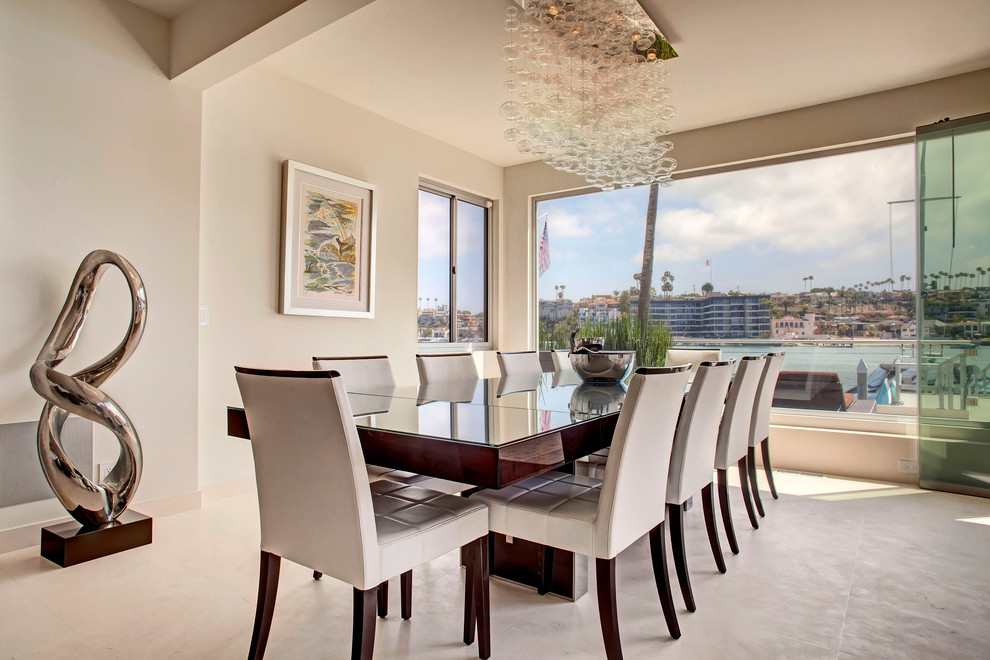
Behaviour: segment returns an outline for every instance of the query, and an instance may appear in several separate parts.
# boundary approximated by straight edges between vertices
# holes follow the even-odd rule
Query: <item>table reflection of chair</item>
[[[608,659],[621,658],[621,649],[616,604],[615,559],[620,552],[648,532],[650,536],[655,579],[670,636],[680,637],[667,575],[664,542],[664,507],[659,505],[665,496],[673,435],[688,376],[687,367],[639,369],[633,377],[613,435],[611,456],[603,480],[552,471],[499,490],[481,490],[470,497],[489,505],[489,525],[493,531],[548,546],[543,570],[544,592],[551,578],[553,547],[595,557],[600,618]]]
[[[237,368],[237,381],[251,433],[261,521],[261,560],[258,601],[249,658],[263,658],[273,617],[282,557],[353,585],[352,658],[372,658],[375,633],[375,605],[378,586],[394,576],[411,576],[412,568],[462,546],[468,561],[465,595],[465,642],[472,643],[476,623],[480,658],[490,657],[490,638],[487,557],[488,514],[484,507],[459,497],[391,482],[387,493],[373,493],[366,471],[362,449],[341,378],[334,372],[285,372]]]

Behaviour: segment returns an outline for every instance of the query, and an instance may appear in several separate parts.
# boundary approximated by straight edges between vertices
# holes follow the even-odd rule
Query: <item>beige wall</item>
[[[170,83],[139,43],[166,43],[168,30],[165,20],[120,0],[6,0],[0,6],[0,272],[0,424],[38,419],[43,402],[28,384],[28,370],[53,325],[81,259],[93,249],[104,248],[124,254],[144,277],[149,304],[148,327],[135,355],[102,387],[130,414],[144,445],[145,470],[136,501],[168,497],[197,490],[197,333],[200,94]],[[112,350],[124,334],[130,308],[124,281],[115,271],[108,274],[98,290],[78,346],[62,367],[68,372],[83,368]],[[14,511],[0,510],[0,530],[66,515],[53,499],[42,506]],[[117,446],[113,436],[101,429],[96,460],[116,460]],[[24,469],[39,470],[37,462]]]
[[[317,354],[389,354],[399,383],[417,383],[415,363],[416,339],[418,182],[421,175],[496,199],[502,196],[502,168],[256,66],[205,92],[203,119],[203,180],[200,302],[210,307],[210,326],[201,329],[200,390],[201,484],[212,484],[251,474],[250,449],[244,441],[226,437],[224,408],[240,401],[233,375],[233,365],[310,369],[310,357]],[[377,268],[375,319],[288,316],[277,314],[279,266],[281,163],[288,158],[375,184],[378,191]]]
[[[681,171],[703,168],[897,136],[913,134],[915,128],[947,117],[958,118],[990,111],[990,68],[975,72],[865,96],[673,135],[674,151]],[[505,168],[502,272],[521,274],[502,283],[500,329],[502,341],[515,347],[533,344],[535,335],[534,296],[534,271],[535,233],[531,216],[531,197],[561,191],[587,188],[587,183],[579,177],[559,172],[539,162]]]

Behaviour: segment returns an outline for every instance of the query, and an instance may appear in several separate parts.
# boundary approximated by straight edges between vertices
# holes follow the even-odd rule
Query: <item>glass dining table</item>
[[[348,391],[348,397],[367,463],[463,483],[476,488],[501,488],[554,469],[572,470],[574,461],[609,446],[625,393],[623,384],[584,384],[575,372],[553,372],[540,374],[397,387],[388,389]],[[543,546],[494,534],[490,540],[492,574],[534,586],[540,584]],[[555,551],[551,592],[574,600],[587,591],[587,559]],[[250,438],[243,409],[228,407],[228,432],[230,436]]]

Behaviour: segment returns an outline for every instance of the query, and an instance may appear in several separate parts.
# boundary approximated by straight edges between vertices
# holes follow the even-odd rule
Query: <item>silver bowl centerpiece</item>
[[[585,383],[604,384],[622,382],[633,368],[635,360],[635,351],[609,351],[603,350],[604,338],[599,337],[577,339],[575,330],[570,336],[570,345],[569,358],[574,369]]]
[[[572,366],[585,383],[596,383],[605,384],[621,382],[632,370],[635,360],[635,351],[603,351],[594,352],[583,352],[571,353],[569,356]]]

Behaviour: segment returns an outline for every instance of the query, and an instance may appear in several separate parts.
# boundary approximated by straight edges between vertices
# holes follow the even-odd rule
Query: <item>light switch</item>
[[[199,307],[199,326],[209,326],[209,307],[205,305]]]

